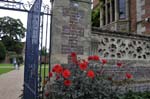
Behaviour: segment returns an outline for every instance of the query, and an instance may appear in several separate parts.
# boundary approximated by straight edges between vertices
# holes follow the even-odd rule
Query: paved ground
[[[20,99],[19,97],[22,93],[22,91],[21,91],[23,88],[23,73],[24,75],[23,70],[24,72],[23,68],[25,67],[21,66],[20,70],[14,70],[10,72],[0,75],[0,99]]]

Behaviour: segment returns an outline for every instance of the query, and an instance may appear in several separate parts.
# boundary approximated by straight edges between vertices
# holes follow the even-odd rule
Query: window
[[[107,18],[107,22],[109,25],[110,21],[110,3],[107,3],[107,16],[108,14]]]
[[[111,0],[112,8],[112,21],[115,21],[115,4],[114,0]]]
[[[105,5],[103,8],[103,25],[106,25],[106,21],[105,10]]]
[[[126,0],[119,0],[119,19],[125,19],[126,17]]]

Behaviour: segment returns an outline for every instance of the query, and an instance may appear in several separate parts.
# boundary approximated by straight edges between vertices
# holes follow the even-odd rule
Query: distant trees
[[[0,20],[0,36],[1,46],[4,46],[6,51],[15,52],[17,54],[21,54],[23,49],[23,45],[24,46],[22,42],[21,43],[21,39],[25,37],[25,33],[26,29],[23,27],[23,23],[19,20],[21,19],[15,19],[7,16],[5,17],[1,17]]]
[[[20,41],[23,37],[24,39],[25,34],[25,30],[26,31],[24,27],[23,28],[23,23],[19,20],[21,19],[16,19],[6,16],[8,17],[1,17],[0,20],[0,37],[8,36],[12,39],[18,41]]]
[[[6,49],[3,43],[1,41],[0,43],[0,60],[4,60],[5,58],[6,53]]]
[[[42,47],[41,51],[41,55],[44,56],[46,56],[48,54],[47,49],[46,47]]]
[[[92,26],[95,27],[99,27],[100,25],[100,7],[98,5],[98,7],[92,10]]]
[[[21,54],[23,49],[23,45],[24,47],[23,43],[20,42],[12,39],[12,38],[8,36],[4,36],[0,39],[3,39],[1,40],[2,42],[5,46],[7,51],[13,51],[17,53],[17,54]]]

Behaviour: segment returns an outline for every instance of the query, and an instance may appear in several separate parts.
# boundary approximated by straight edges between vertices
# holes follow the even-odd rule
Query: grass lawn
[[[45,76],[48,76],[49,69],[48,68],[48,64],[46,64],[45,72]],[[42,79],[44,76],[44,65],[43,63],[41,70]]]
[[[13,64],[0,64],[0,75],[4,73],[6,73],[14,69],[13,66]]]

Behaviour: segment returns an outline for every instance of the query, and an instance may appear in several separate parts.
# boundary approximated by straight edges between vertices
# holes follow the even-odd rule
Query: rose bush
[[[113,78],[114,74],[112,75],[107,75],[104,70],[104,66],[106,65],[107,61],[106,59],[102,59],[98,56],[97,55],[91,56],[88,57],[87,60],[77,60],[77,56],[76,53],[72,52],[70,56],[71,56],[72,62],[71,64],[61,66],[60,64],[57,64],[53,67],[52,72],[49,73],[49,77],[51,78],[52,76],[54,79],[54,80],[51,86],[51,92],[48,93],[54,95],[56,99],[118,99],[119,92],[116,87],[115,89],[112,85],[113,83]],[[129,73],[125,73],[125,78],[130,79],[132,78],[132,75]],[[123,63],[119,62],[115,65],[119,68],[121,68]],[[46,94],[47,96],[47,91]]]

